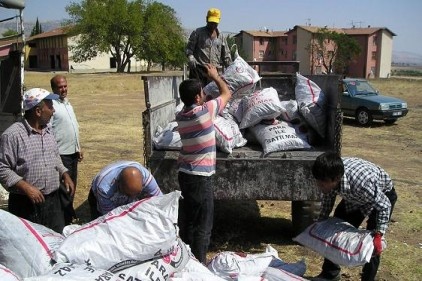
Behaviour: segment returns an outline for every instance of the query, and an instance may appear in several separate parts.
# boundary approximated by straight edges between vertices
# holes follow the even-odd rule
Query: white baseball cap
[[[50,92],[44,89],[40,88],[33,88],[29,90],[24,92],[23,98],[23,102],[24,110],[29,110],[38,104],[44,99],[55,100],[59,99],[59,95]]]

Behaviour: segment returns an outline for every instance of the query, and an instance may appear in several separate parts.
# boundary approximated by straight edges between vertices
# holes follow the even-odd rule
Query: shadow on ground
[[[210,249],[212,251],[236,251],[253,252],[257,249],[261,250],[263,244],[292,245],[292,228],[291,219],[263,217],[261,216],[259,206],[255,200],[215,200],[215,205],[214,224]],[[86,200],[75,210],[79,219],[79,225],[90,221],[90,213],[88,201]]]

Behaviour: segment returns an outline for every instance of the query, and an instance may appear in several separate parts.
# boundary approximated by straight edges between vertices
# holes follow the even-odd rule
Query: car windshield
[[[377,91],[366,81],[346,81],[348,92],[353,95],[360,95],[377,94]]]

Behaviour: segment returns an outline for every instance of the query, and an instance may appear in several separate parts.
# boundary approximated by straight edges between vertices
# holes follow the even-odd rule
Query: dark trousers
[[[74,184],[75,188],[75,193],[76,191],[77,179],[77,172],[78,160],[79,156],[77,152],[73,154],[69,155],[60,155],[62,161],[64,166],[69,170],[68,172]],[[71,202],[68,206],[63,206],[63,208],[65,219],[65,224],[68,225],[72,223],[73,218],[77,218],[76,213],[73,206],[74,196],[71,197]]]
[[[90,209],[91,216],[91,220],[93,220],[101,216],[97,208],[97,200],[92,190],[93,189],[90,189],[88,197],[88,201]]]
[[[345,203],[343,199],[338,205],[334,212],[334,216],[348,222],[357,228],[362,223],[365,218],[359,210],[352,212],[347,213],[345,207]],[[373,255],[370,261],[363,266],[361,281],[371,281],[375,278],[380,262],[380,256]],[[323,274],[328,278],[336,276],[340,274],[340,266],[334,263],[327,259],[324,259],[322,270]],[[367,221],[367,230],[373,230],[376,228],[376,224],[377,210],[374,209],[370,214]],[[394,188],[390,191],[385,193],[391,204],[390,219],[397,199],[397,195]]]
[[[40,204],[33,204],[29,198],[25,195],[16,194],[12,193],[9,194],[8,207],[9,212],[17,216],[28,220],[35,223],[43,225],[61,234],[65,225],[63,212],[60,201],[58,191],[55,191],[47,195],[44,195],[45,199],[45,202]]]
[[[183,198],[180,203],[179,219],[180,233],[182,240],[190,246],[194,255],[201,263],[206,264],[206,256],[210,242],[211,234],[213,226],[214,212],[213,176],[197,176],[179,172],[178,177],[179,183],[182,193]]]

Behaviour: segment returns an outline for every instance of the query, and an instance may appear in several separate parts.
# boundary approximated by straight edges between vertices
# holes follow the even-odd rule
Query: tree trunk
[[[131,61],[129,58],[128,62],[127,66],[128,64],[127,73],[129,73],[131,72]]]

